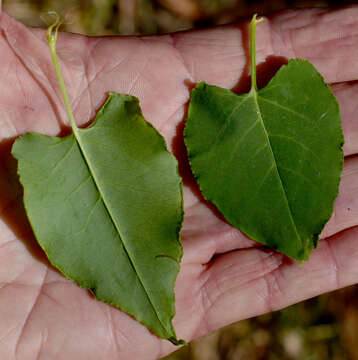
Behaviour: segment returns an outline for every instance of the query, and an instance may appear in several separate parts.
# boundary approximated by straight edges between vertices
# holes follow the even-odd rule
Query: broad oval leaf
[[[237,95],[226,89],[201,83],[192,91],[184,135],[191,167],[205,198],[214,203],[227,220],[254,240],[270,246],[297,260],[306,260],[311,250],[317,245],[318,237],[332,213],[334,201],[337,195],[343,160],[342,144],[343,138],[338,104],[332,92],[312,64],[303,60],[293,59],[279,70],[267,86],[258,92],[254,86],[248,94]]]
[[[131,314],[161,337],[178,344],[172,322],[175,312],[174,283],[179,270],[182,253],[182,248],[179,235],[183,216],[181,179],[178,174],[177,163],[173,155],[168,152],[163,137],[143,118],[137,97],[111,93],[108,100],[99,112],[95,121],[90,127],[76,130],[77,136],[73,134],[64,138],[50,137],[33,133],[25,134],[15,141],[12,152],[18,160],[18,172],[24,188],[24,204],[36,237],[52,264],[82,287],[89,289],[100,300],[114,305]]]

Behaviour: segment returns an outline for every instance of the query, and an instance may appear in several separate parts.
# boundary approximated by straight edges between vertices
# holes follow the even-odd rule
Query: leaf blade
[[[318,236],[332,212],[334,200],[338,192],[338,187],[343,158],[342,145],[343,141],[338,104],[330,90],[324,83],[321,77],[311,64],[302,60],[291,60],[287,66],[281,68],[277,75],[271,81],[267,87],[257,92],[254,86],[247,95],[235,95],[226,89],[200,84],[193,90],[184,135],[192,170],[206,199],[214,203],[230,223],[239,228],[250,237],[262,243],[267,244],[298,260],[307,259],[310,251],[317,245]],[[321,162],[322,152],[316,149],[310,152],[311,144],[303,144],[301,138],[316,139],[315,133],[310,130],[317,119],[323,119],[328,115],[323,105],[317,110],[317,88],[325,99],[324,104],[329,104],[330,114],[326,122],[321,121],[322,130],[328,132],[328,136],[319,138],[319,143],[330,149],[327,161]],[[301,186],[298,196],[293,189],[297,187],[292,176],[292,170],[296,177],[300,175],[306,184],[313,175],[315,187],[325,189],[323,198],[318,196],[313,190],[309,200]],[[308,162],[315,162],[319,169],[314,175],[306,169],[307,176],[287,165],[298,159],[298,164],[303,161],[299,154],[306,150]],[[282,132],[282,114],[276,114],[272,117],[272,101],[278,102],[275,106],[281,110],[286,109],[285,118],[300,118],[295,127],[286,127],[288,134],[273,131],[276,127]],[[306,96],[307,92],[291,91],[280,82],[283,77],[283,84],[295,84],[302,88],[312,85],[311,99]],[[306,124],[301,107],[307,106],[308,101],[312,110],[310,115],[311,125]],[[290,147],[279,145],[278,139],[280,135],[291,142]],[[309,224],[304,218],[308,210],[312,218],[319,218]],[[313,201],[307,206],[296,199],[300,198]],[[226,106],[239,109],[237,113],[222,109]],[[296,110],[289,109],[292,102],[300,105]],[[222,177],[230,171],[232,175],[229,180]],[[320,200],[322,207],[315,206],[314,200]],[[284,94],[287,101],[282,106],[281,98]],[[284,153],[290,148],[291,156],[287,157]],[[203,141],[207,142],[203,147],[199,144]],[[285,242],[281,240],[286,238],[292,240]],[[249,206],[255,200],[257,205]],[[244,106],[237,105],[242,103],[246,99]],[[208,143],[212,148],[208,152]],[[295,225],[297,221],[300,229]]]
[[[174,285],[182,255],[182,248],[179,236],[183,216],[181,180],[178,174],[176,159],[167,151],[164,139],[143,119],[137,98],[125,95],[110,94],[108,101],[99,113],[94,124],[87,129],[77,129],[78,144],[73,134],[63,139],[53,138],[37,134],[28,134],[15,141],[12,154],[18,159],[20,179],[25,188],[24,203],[37,239],[46,252],[51,262],[67,276],[94,293],[101,300],[114,305],[133,315],[159,336],[178,344],[172,322],[175,311]],[[51,221],[44,222],[50,212],[54,214]],[[69,168],[73,170],[71,176],[66,175]],[[66,232],[66,238],[61,237],[61,232]],[[71,251],[71,258],[65,253]],[[59,207],[59,202],[67,204]]]

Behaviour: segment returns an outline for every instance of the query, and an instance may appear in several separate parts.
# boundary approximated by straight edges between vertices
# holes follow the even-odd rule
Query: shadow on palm
[[[0,181],[0,198],[1,218],[6,224],[17,238],[23,242],[33,257],[47,265],[48,262],[44,253],[36,241],[32,231],[31,226],[27,218],[22,198],[23,194],[23,190],[17,174],[17,161],[11,156],[11,149],[15,139],[5,139],[0,144],[0,167],[2,174]]]

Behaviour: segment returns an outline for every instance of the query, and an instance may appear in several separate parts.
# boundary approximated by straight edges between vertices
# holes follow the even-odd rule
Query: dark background
[[[289,359],[310,360],[358,360],[358,285],[327,294],[290,307],[284,310],[236,323],[193,342],[167,358],[171,360],[281,360]],[[228,0],[54,0],[3,0],[3,9],[27,25],[46,27],[51,20],[46,13],[54,10],[67,19],[63,30],[93,35],[106,34],[146,34],[163,33],[233,22],[256,13],[263,15],[287,8],[302,7],[333,7],[357,3],[358,1],[327,1],[309,0],[305,1],[285,0],[260,1]]]

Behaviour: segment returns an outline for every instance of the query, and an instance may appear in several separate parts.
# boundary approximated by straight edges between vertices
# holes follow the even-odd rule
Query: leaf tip
[[[251,23],[256,25],[256,24],[260,23],[264,21],[264,17],[260,17],[258,18],[257,19],[258,15],[259,14],[255,13],[252,18]]]
[[[55,21],[49,26],[47,30],[46,37],[50,45],[56,45],[58,34],[58,30],[62,23],[60,19],[60,17],[57,12],[53,11],[49,11],[48,14],[54,17],[55,17]],[[55,33],[53,36],[53,31],[55,31]]]
[[[207,87],[207,83],[204,81],[200,81],[202,82],[199,82],[196,86],[194,90],[202,90],[206,88]]]
[[[167,339],[173,344],[177,346],[185,345],[189,345],[188,344],[185,340],[181,339],[179,340],[175,337],[171,337]]]

